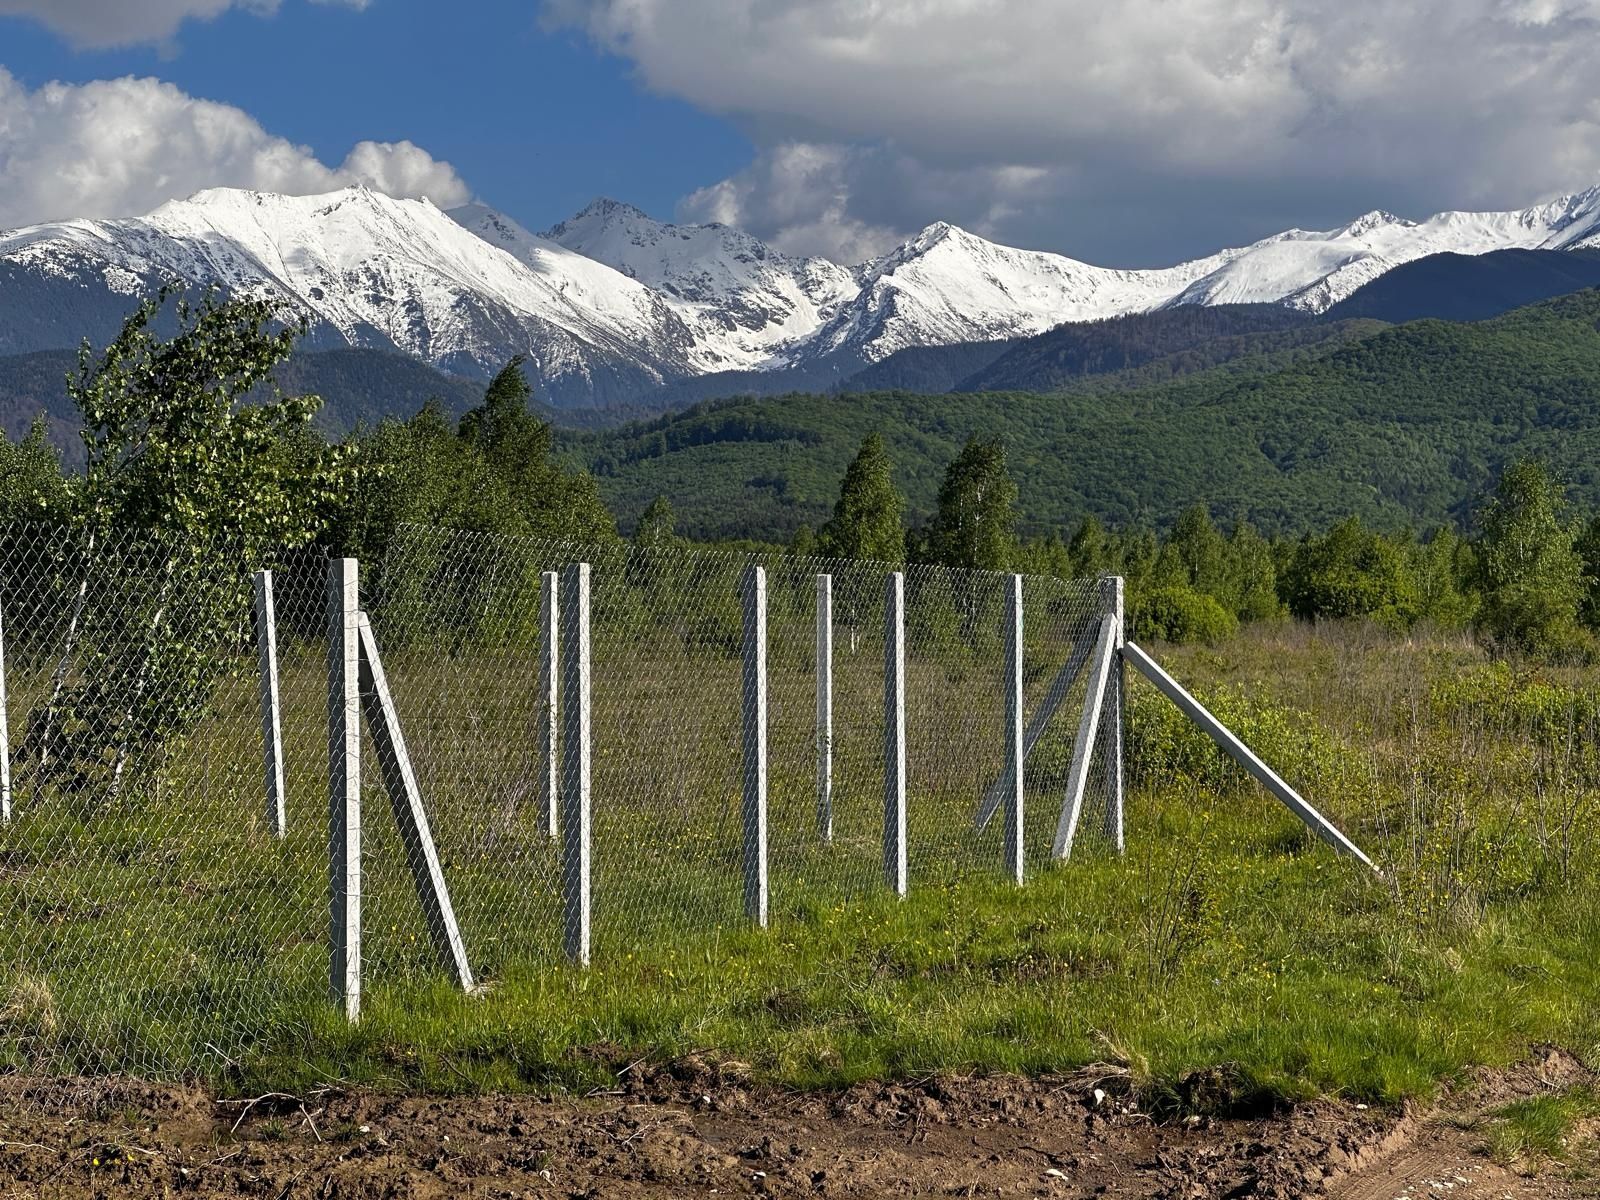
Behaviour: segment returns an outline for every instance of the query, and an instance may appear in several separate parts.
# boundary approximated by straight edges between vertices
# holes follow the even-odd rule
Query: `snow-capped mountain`
[[[485,376],[516,352],[527,356],[542,397],[562,406],[605,407],[644,399],[662,386],[729,371],[791,373],[795,379],[839,378],[908,347],[957,345],[1037,334],[1066,322],[1095,320],[1184,304],[1276,303],[1317,314],[1400,264],[1437,253],[1480,254],[1495,250],[1600,248],[1599,187],[1543,205],[1507,213],[1446,212],[1417,223],[1377,211],[1329,232],[1293,230],[1169,268],[1117,271],[1051,253],[1005,247],[945,223],[935,224],[879,259],[855,268],[783,254],[744,233],[721,225],[678,226],[653,220],[633,207],[602,199],[540,236],[478,203],[445,214],[425,201],[399,201],[358,187],[311,198],[216,188],[134,219],[61,221],[0,234],[0,354],[74,346],[85,335],[104,341],[137,296],[174,277],[272,297],[312,323],[314,343],[398,349],[454,373]]]
[[[706,372],[740,369],[768,369],[785,365],[791,354],[860,291],[855,273],[826,259],[786,256],[744,232],[724,225],[674,225],[656,221],[633,206],[601,198],[544,235],[568,249],[601,261],[659,292],[696,332],[699,367]]]
[[[526,246],[515,256],[475,235],[425,201],[398,200],[358,187],[320,196],[301,197],[219,188],[164,205],[144,218],[103,221],[66,221],[0,234],[0,260],[11,277],[30,276],[36,289],[53,281],[81,286],[95,279],[109,292],[129,296],[145,291],[154,280],[178,278],[279,299],[288,314],[308,318],[320,343],[397,349],[456,373],[485,374],[499,368],[512,353],[523,353],[556,402],[592,403],[629,397],[692,371],[693,336],[657,293],[609,267],[552,243]]]
[[[1574,249],[1600,247],[1600,191],[1599,187],[1545,205],[1509,213],[1446,212],[1419,223],[1375,211],[1335,231],[1292,231],[1165,269],[1117,270],[1093,266],[1055,254],[1006,248],[944,223],[933,224],[905,244],[860,269],[862,284],[859,294],[814,336],[808,350],[813,356],[846,353],[874,362],[904,348],[1028,336],[1066,322],[1096,320],[1180,304],[1280,303],[1312,313],[1321,312],[1398,265],[1443,251],[1472,255],[1503,249]]]
[[[1063,323],[1095,320],[1162,307],[1221,263],[1223,256],[1158,271],[1122,271],[1096,267],[1056,254],[1003,247],[941,221],[861,270],[862,285],[856,297],[814,337],[808,351],[818,357],[846,354],[872,362],[909,347],[999,340],[1036,334]]]

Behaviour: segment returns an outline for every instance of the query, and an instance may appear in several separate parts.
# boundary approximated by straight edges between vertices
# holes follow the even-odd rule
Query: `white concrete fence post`
[[[1106,703],[1108,686],[1117,656],[1116,643],[1117,633],[1115,616],[1109,614],[1102,616],[1099,633],[1091,658],[1091,670],[1068,777],[1068,784],[1053,844],[1053,856],[1060,861],[1070,857],[1080,816],[1101,719]]]
[[[569,960],[586,967],[591,961],[591,857],[591,684],[590,563],[573,563],[563,573],[560,603],[566,643],[561,658],[562,781],[561,828],[563,845],[564,949]]]
[[[825,844],[831,844],[833,837],[832,781],[833,719],[832,696],[832,652],[833,648],[832,609],[832,575],[820,573],[816,578],[816,727],[817,749],[817,823],[819,839]]]
[[[286,837],[286,806],[273,573],[269,570],[259,570],[254,577],[254,612],[257,641],[265,791],[266,819],[273,836],[280,839]]]
[[[1125,585],[1122,576],[1108,576],[1103,582],[1106,606],[1116,620],[1115,653],[1111,676],[1108,683],[1107,703],[1109,710],[1104,719],[1110,721],[1107,771],[1107,791],[1104,829],[1108,839],[1119,855],[1125,852],[1125,779],[1124,746],[1126,711],[1126,666],[1124,652],[1127,634],[1125,615]]]
[[[357,559],[336,557],[328,562],[328,621],[329,625],[328,688],[330,933],[330,990],[333,1003],[341,1006],[348,1021],[355,1022],[360,1016],[362,927],[360,723],[359,573]]]
[[[1024,763],[1059,709],[1065,704],[1073,686],[1083,671],[1094,645],[1093,636],[1075,641],[1067,661],[1052,681],[1051,686],[1027,723],[1023,739],[1023,753]],[[981,833],[1001,806],[1013,784],[1013,772],[1007,767],[985,792],[975,817],[975,829]]]
[[[541,574],[540,647],[538,742],[542,762],[540,819],[546,833],[552,840],[558,836],[561,795],[561,767],[558,738],[559,702],[559,641],[560,633],[559,576],[555,571]]]
[[[906,781],[904,574],[895,571],[888,577],[885,599],[885,791],[883,845],[885,880],[898,897],[906,897],[908,888]]]
[[[1018,885],[1025,880],[1025,751],[1023,713],[1024,699],[1023,580],[1021,575],[1011,575],[1006,582],[1004,680],[1005,736],[1005,772],[1006,790],[1004,800],[1003,859],[1005,872]]]
[[[747,568],[742,582],[743,602],[742,704],[743,758],[743,797],[742,801],[744,904],[747,917],[760,928],[768,925],[767,726],[767,616],[766,573],[762,566],[752,564]]]
[[[1137,670],[1231,757],[1319,837],[1340,853],[1349,855],[1381,877],[1382,873],[1366,854],[1273,770],[1136,644],[1125,641],[1123,651],[1128,661]]]

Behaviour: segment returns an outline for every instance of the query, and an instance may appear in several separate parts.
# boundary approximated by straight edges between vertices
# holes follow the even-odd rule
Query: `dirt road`
[[[1189,1198],[1330,1196],[1339,1200],[1417,1200],[1439,1196],[1526,1200],[1600,1195],[1600,1189],[1556,1169],[1525,1178],[1484,1158],[1475,1120],[1506,1099],[1572,1080],[1583,1069],[1567,1056],[1553,1054],[1510,1072],[1487,1074],[1428,1114],[1400,1114],[1326,1102],[1254,1119],[1153,1121],[1132,1102],[1124,1074],[1110,1067],[1065,1079],[937,1078],[906,1085],[864,1085],[836,1094],[796,1094],[751,1086],[737,1065],[713,1066],[698,1060],[621,1071],[615,1088],[583,1099],[395,1097],[331,1090],[301,1097],[217,1099],[200,1091],[124,1081],[0,1080],[0,1197],[407,1197],[667,1197],[749,1195],[800,1197],[996,1196]]]

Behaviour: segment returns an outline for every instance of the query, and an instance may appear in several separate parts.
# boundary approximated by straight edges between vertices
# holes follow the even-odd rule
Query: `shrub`
[[[1238,619],[1215,598],[1180,584],[1169,584],[1156,587],[1146,594],[1137,608],[1134,623],[1136,636],[1178,643],[1204,642],[1210,644],[1224,640],[1234,635],[1238,628]]]
[[[1130,779],[1139,785],[1155,787],[1187,782],[1215,794],[1229,794],[1255,785],[1246,772],[1220,750],[1205,733],[1162,696],[1147,688],[1130,689],[1128,700],[1126,759]],[[1339,741],[1321,730],[1309,715],[1250,695],[1240,689],[1222,689],[1196,698],[1294,787],[1315,791],[1336,780],[1346,790],[1353,770],[1363,769]]]
[[[1406,629],[1420,616],[1421,604],[1415,579],[1400,548],[1352,517],[1321,536],[1307,538],[1296,548],[1283,579],[1284,597],[1292,614],[1305,619],[1372,617],[1390,629]]]

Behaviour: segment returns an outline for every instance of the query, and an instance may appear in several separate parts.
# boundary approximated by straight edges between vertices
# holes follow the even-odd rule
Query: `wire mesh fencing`
[[[23,527],[0,539],[8,812],[0,826],[0,1066],[171,1075],[234,1063],[257,1047],[305,1036],[352,977],[368,989],[492,982],[549,969],[576,954],[599,965],[638,946],[792,917],[886,891],[940,889],[973,874],[999,877],[1015,869],[1007,838],[1009,721],[1027,730],[1021,850],[1031,871],[1058,851],[1064,797],[1080,797],[1079,839],[1117,835],[1120,711],[1113,685],[1094,731],[1082,719],[1097,641],[1119,604],[1111,583],[671,547],[587,546],[407,526],[379,562],[358,564],[360,590],[341,603],[330,588],[335,561],[318,549],[280,556],[268,577],[250,575],[227,554]],[[1016,596],[1021,607],[1020,665],[1009,654]],[[1011,671],[1021,677],[1021,716],[1007,708]]]

